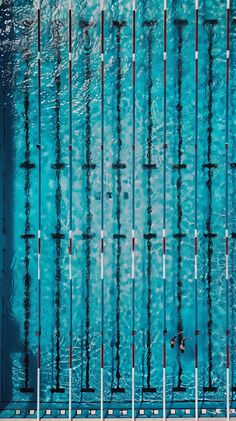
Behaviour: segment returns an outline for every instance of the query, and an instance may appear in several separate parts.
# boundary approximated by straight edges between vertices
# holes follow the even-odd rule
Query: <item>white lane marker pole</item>
[[[101,20],[101,224],[100,247],[101,281],[101,302],[102,312],[101,319],[102,317],[101,336],[101,344],[100,367],[100,417],[101,421],[103,421],[104,417],[104,126],[105,128],[104,119],[104,72],[105,68],[104,59],[104,45],[105,41],[104,37],[105,29],[105,15],[104,0],[101,0],[100,4]]]
[[[135,419],[135,333],[136,335],[135,328],[135,318],[134,314],[135,310],[134,305],[135,307],[135,290],[134,292],[135,286],[134,288],[135,282],[135,232],[136,231],[132,230],[132,286],[133,284],[132,291],[133,298],[132,296],[133,305],[132,303],[133,313],[132,334],[132,421],[136,420]]]
[[[69,368],[68,372],[69,378],[69,392],[68,413],[68,417],[70,421],[72,420],[72,355],[73,335],[72,316],[72,248],[73,250],[72,243],[73,239],[72,228],[72,144],[73,140],[72,135],[72,4],[71,0],[68,0],[68,66],[69,88],[69,175],[70,187],[69,210],[69,245],[68,249],[69,255],[69,289],[70,301],[69,306],[70,310],[69,321]]]
[[[230,335],[229,312],[229,285],[228,254],[229,245],[228,228],[228,150],[229,128],[229,88],[230,66],[230,0],[227,0],[226,3],[226,122],[225,145],[225,167],[226,189],[225,193],[226,201],[225,233],[225,267],[226,289],[226,409],[227,421],[229,421],[230,415]]]
[[[40,374],[41,364],[40,360],[41,352],[40,345],[41,347],[41,272],[40,274],[41,262],[40,256],[41,250],[41,59],[40,55],[41,47],[41,23],[40,6],[41,8],[40,0],[37,0],[37,22],[38,40],[37,59],[38,87],[38,146],[38,166],[39,190],[38,213],[38,264],[38,327],[38,334],[37,367],[37,420],[40,421],[40,395],[41,381]]]
[[[132,100],[133,104],[132,115],[132,142],[133,140],[132,149],[132,234],[132,260],[131,264],[132,268],[132,314],[132,360],[132,421],[136,420],[135,419],[135,334],[136,336],[135,327],[135,159],[136,137],[136,1],[132,0],[132,92],[133,96]]]
[[[199,4],[198,0],[195,0],[195,212],[194,223],[195,227],[194,232],[194,271],[195,293],[195,420],[198,421],[199,414],[198,409],[198,346],[198,283],[198,229],[197,231],[198,225],[197,211],[198,203],[198,57],[198,41],[199,19]]]
[[[163,236],[162,240],[163,244],[162,248],[163,250],[163,293],[164,309],[163,332],[163,395],[163,421],[167,420],[166,419],[166,332],[167,334],[166,325],[166,160],[167,142],[166,119],[166,90],[167,68],[167,0],[164,0],[163,21],[163,42],[164,46],[163,51],[163,86],[164,118],[164,127],[163,150],[164,155],[163,170]]]

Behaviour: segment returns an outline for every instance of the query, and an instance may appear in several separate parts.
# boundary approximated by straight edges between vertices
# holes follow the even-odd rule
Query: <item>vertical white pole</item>
[[[69,357],[69,389],[68,416],[70,421],[72,420],[72,342],[73,338],[72,333],[73,328],[72,323],[72,248],[73,250],[72,243],[73,239],[72,228],[72,141],[73,143],[72,134],[72,4],[71,0],[68,0],[68,66],[69,88],[69,181],[70,187],[69,210],[69,245],[68,249],[69,255],[69,293],[70,297],[69,310],[70,313],[69,318]]]
[[[70,337],[69,356],[69,409],[69,413],[68,413],[70,421],[72,420],[72,319],[71,321],[72,313],[72,304],[70,301]],[[69,233],[69,274],[70,290],[72,287],[72,231],[70,228]],[[70,300],[72,299],[72,291],[70,291],[70,296],[71,294]]]
[[[229,308],[229,281],[228,258],[228,251],[229,247],[228,234],[228,150],[229,128],[229,81],[230,73],[229,69],[230,63],[230,0],[226,0],[226,122],[225,145],[225,152],[226,156],[225,163],[225,175],[226,183],[225,181],[226,188],[225,192],[226,204],[225,232],[225,267],[226,289],[226,407],[227,421],[229,421],[230,415],[230,343]]]
[[[132,85],[133,95],[132,126],[133,124],[132,131],[133,142],[132,147],[133,151],[132,156],[132,235],[132,239],[131,237],[132,245],[132,305],[132,421],[134,421],[135,417],[135,334],[136,336],[135,327],[135,158],[136,136],[136,1],[134,0],[132,2]]]
[[[102,321],[101,332],[101,344],[100,367],[100,387],[101,391],[100,402],[100,417],[101,421],[104,419],[104,125],[105,127],[104,120],[104,44],[105,40],[104,39],[105,20],[104,0],[100,0],[101,22],[101,231],[100,240],[101,244],[100,247],[101,281],[101,305],[102,309],[101,314]]]
[[[38,349],[37,354],[38,352],[37,361],[38,359],[37,366],[37,421],[41,420],[40,419],[40,363],[40,337],[41,333],[40,318],[40,293],[41,295],[40,288],[40,281],[41,283],[40,276],[40,230],[38,230],[38,295],[39,299],[38,297],[39,304],[38,302],[39,308],[38,307],[39,316],[38,314],[39,319],[38,328]]]
[[[134,324],[134,320],[133,321],[132,341],[132,421],[136,420],[135,419],[135,335]],[[134,252],[135,246],[135,232],[136,231],[132,230],[132,280],[134,286],[134,284],[135,280],[135,256]],[[133,302],[133,313],[134,311],[134,307],[135,303]],[[134,301],[134,290],[133,290],[133,301]],[[134,314],[133,317],[134,318]]]
[[[164,322],[164,331],[163,356],[163,421],[167,420],[166,419],[166,231],[167,230],[163,229],[163,272],[164,294]]]
[[[41,340],[40,335],[41,337],[41,279],[40,266],[41,262],[40,258],[41,248],[41,201],[41,59],[40,55],[41,47],[41,31],[40,0],[37,0],[37,24],[38,38],[37,61],[38,70],[37,68],[38,77],[38,146],[38,169],[39,187],[38,214],[38,240],[37,238],[38,246],[38,308],[38,337],[37,376],[37,420],[40,421],[40,364],[41,366],[40,357],[41,350],[40,348]]]
[[[164,155],[163,170],[163,236],[162,240],[163,244],[163,291],[164,289],[163,298],[164,303],[163,334],[163,421],[167,420],[166,419],[166,157],[167,143],[166,120],[166,89],[167,67],[167,0],[164,0],[163,21],[163,29],[164,37],[163,41],[164,46],[163,51],[163,90],[164,96],[163,100],[164,106],[164,126],[163,151]]]
[[[194,246],[194,271],[195,293],[195,420],[197,421],[199,416],[198,411],[198,229],[197,231],[198,223],[197,213],[198,199],[198,29],[199,7],[198,0],[195,0],[195,213]]]

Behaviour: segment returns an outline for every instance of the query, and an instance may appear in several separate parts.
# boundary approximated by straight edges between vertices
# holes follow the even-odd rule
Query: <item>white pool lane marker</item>
[[[100,363],[100,371],[101,369],[100,378],[100,419],[103,420],[104,418],[104,18],[105,20],[104,2],[105,1],[101,0],[100,6],[101,16],[101,222],[100,247],[101,283],[101,340]]]
[[[134,421],[135,417],[135,334],[136,336],[135,327],[135,164],[136,164],[135,160],[136,154],[135,155],[136,139],[136,125],[135,121],[136,117],[136,1],[134,0],[132,2],[132,221],[131,244],[131,267],[132,289],[132,349],[131,353],[132,365],[132,398],[131,396],[132,404],[132,420]]]
[[[229,312],[229,281],[228,258],[229,243],[228,238],[228,150],[229,128],[229,80],[230,40],[230,0],[226,0],[226,118],[225,147],[225,197],[226,205],[225,228],[225,267],[226,289],[226,411],[227,421],[230,417],[230,371],[230,347]]]
[[[199,20],[199,7],[198,0],[195,0],[195,156],[194,160],[195,168],[195,194],[195,203],[194,207],[195,211],[194,220],[194,272],[195,294],[195,420],[197,421],[199,416],[198,411],[198,336],[199,332],[198,327],[198,220],[197,216],[198,212],[198,42]]]
[[[163,117],[163,131],[164,135],[163,142],[163,153],[164,157],[163,164],[163,240],[162,238],[163,244],[163,305],[164,309],[163,322],[163,420],[166,420],[166,336],[167,332],[166,325],[166,166],[167,144],[166,121],[166,89],[167,67],[167,2],[168,1],[164,0],[163,17],[163,38],[164,36],[163,43],[164,47],[163,48],[163,106],[164,110]]]
[[[38,150],[38,211],[38,220],[37,253],[38,293],[38,329],[37,333],[38,337],[37,362],[37,420],[40,421],[40,394],[41,384],[40,377],[41,361],[40,363],[41,351],[40,347],[41,345],[41,270],[40,272],[41,264],[41,258],[40,260],[41,252],[41,59],[40,55],[41,49],[41,31],[40,0],[37,0],[37,45],[37,62],[38,96],[38,142],[37,146]]]
[[[68,0],[68,67],[69,89],[69,184],[70,188],[69,199],[69,245],[68,249],[69,259],[69,297],[70,295],[69,311],[70,315],[69,316],[69,392],[68,413],[68,417],[70,421],[72,418],[72,341],[73,337],[72,326],[72,253],[73,247],[72,243],[73,239],[72,224],[72,141],[73,143],[72,134],[72,4],[71,0]]]

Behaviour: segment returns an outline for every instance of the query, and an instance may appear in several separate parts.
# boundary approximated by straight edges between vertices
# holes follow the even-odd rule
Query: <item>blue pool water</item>
[[[101,199],[101,18],[99,1],[72,0],[72,182],[70,186],[68,43],[68,2],[41,1],[41,190],[39,183],[38,115],[37,2],[2,0],[0,7],[0,146],[1,228],[0,247],[1,253],[0,396],[2,417],[13,417],[18,408],[23,416],[36,409],[38,342],[40,333],[40,401],[41,415],[60,416],[59,410],[64,409],[68,418],[69,386],[69,346],[72,339],[72,411],[79,417],[100,416],[101,388],[101,339],[102,305],[100,263]],[[166,129],[168,147],[166,153],[166,291],[163,286],[163,170],[164,166],[163,49],[163,1],[136,0],[136,87],[135,229],[135,415],[155,416],[163,417],[163,322],[166,313],[166,403],[168,416],[195,416],[195,350],[196,310],[198,310],[198,408],[202,416],[226,416],[226,312],[229,311],[229,337],[230,409],[235,409],[235,329],[236,307],[234,285],[235,274],[236,190],[235,168],[236,156],[235,118],[236,56],[236,3],[230,2],[230,73],[228,118],[226,112],[226,0],[199,0],[198,166],[197,201],[195,195],[195,1],[167,0],[167,42]],[[104,410],[106,416],[131,415],[132,379],[132,281],[131,277],[132,179],[133,96],[132,83],[132,3],[124,0],[105,0],[104,65],[104,354]],[[229,290],[227,295],[225,276],[225,230],[226,202],[225,148],[226,118],[229,124],[228,206],[229,250]],[[73,239],[72,262],[72,327],[70,321],[69,260],[68,256],[71,202]],[[196,208],[198,225],[198,261],[197,308],[194,274],[194,222]],[[169,347],[169,340],[180,330],[188,338],[185,353],[181,354],[177,342],[174,350]],[[41,305],[38,300],[38,217],[41,221]],[[41,216],[37,206],[41,191]],[[38,329],[39,312],[41,316],[41,333]]]

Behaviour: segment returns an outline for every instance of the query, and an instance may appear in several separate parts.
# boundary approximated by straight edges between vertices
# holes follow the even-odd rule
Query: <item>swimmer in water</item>
[[[184,353],[185,351],[185,344],[186,340],[190,340],[192,338],[188,337],[184,337],[181,341],[180,344],[180,348],[179,346],[181,353]]]
[[[170,340],[170,344],[171,348],[174,348],[177,337],[183,333],[183,331],[180,332],[176,335]]]

